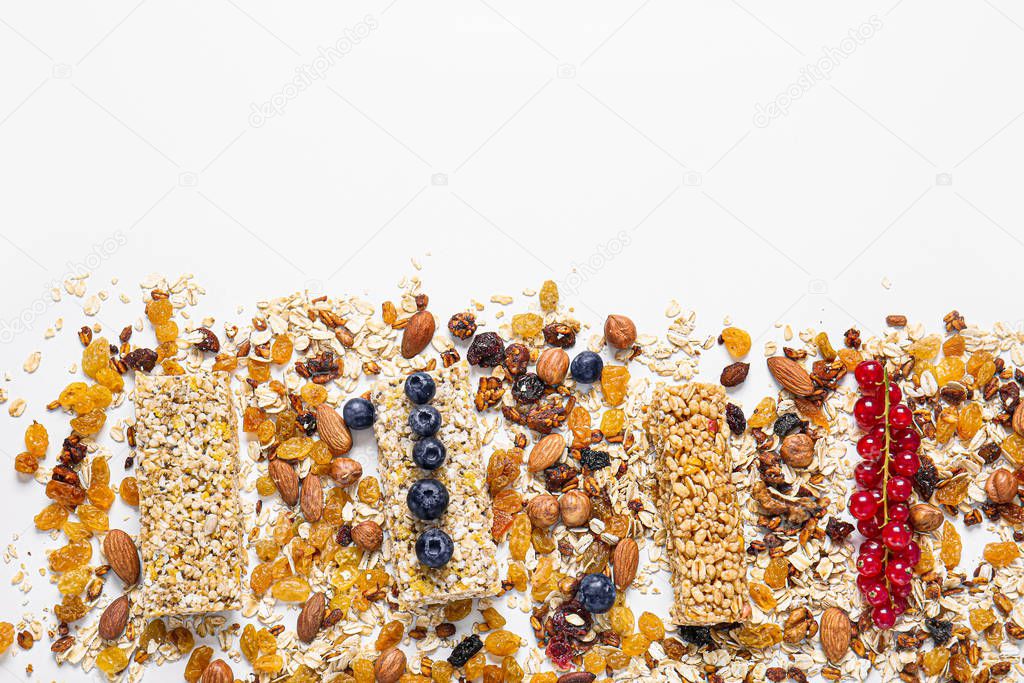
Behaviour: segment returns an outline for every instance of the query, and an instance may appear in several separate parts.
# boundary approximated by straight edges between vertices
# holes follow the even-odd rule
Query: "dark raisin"
[[[838,520],[834,517],[830,517],[826,527],[826,534],[831,538],[834,543],[839,544],[843,542],[853,531],[855,527],[850,523]]]
[[[462,667],[477,653],[482,649],[483,645],[481,638],[477,635],[473,634],[462,640],[453,650],[447,660],[453,667]]]
[[[572,327],[564,323],[553,323],[543,328],[543,333],[546,343],[556,347],[565,348],[574,346],[576,341],[576,332]]]
[[[1001,456],[1001,449],[999,445],[994,443],[990,443],[983,446],[979,449],[978,453],[984,460],[986,464],[992,464]]]
[[[477,326],[474,314],[468,311],[454,314],[450,319],[448,323],[448,328],[451,334],[457,338],[465,340],[473,336],[476,332]]]
[[[742,435],[746,430],[746,419],[741,408],[731,403],[726,405],[726,422],[731,431],[734,435]]]
[[[928,618],[926,621],[926,626],[936,646],[943,646],[949,641],[952,635],[953,626],[951,622],[942,620],[935,618]]]
[[[610,456],[608,452],[586,448],[582,448],[580,456],[580,462],[583,467],[591,471],[602,469],[610,465]]]
[[[201,339],[192,346],[199,351],[218,353],[221,349],[220,343],[216,335],[210,330],[204,327],[200,327],[195,331],[201,335]]]
[[[525,345],[518,343],[514,343],[507,346],[504,353],[504,359],[502,365],[509,377],[515,377],[524,374],[528,367],[530,359],[530,353]]]
[[[347,524],[342,524],[338,529],[336,533],[336,541],[338,545],[344,547],[350,545],[352,542],[351,526]]]
[[[804,421],[800,420],[799,416],[795,413],[787,413],[780,416],[776,421],[773,427],[774,434],[780,438],[782,438],[798,430],[803,432],[806,428],[808,423]]]
[[[87,445],[81,442],[81,438],[77,435],[73,435],[66,438],[63,442],[61,452],[58,458],[59,462],[64,465],[70,467],[75,467],[85,459],[87,455]]]
[[[482,367],[496,367],[504,361],[504,355],[505,347],[504,342],[498,334],[493,332],[486,332],[478,335],[474,338],[467,352],[467,359],[470,364]]]
[[[124,363],[130,368],[134,370],[141,370],[147,372],[153,370],[157,361],[157,353],[151,349],[143,348],[139,348],[128,353],[123,359]]]
[[[340,376],[340,370],[339,365],[333,352],[329,351],[323,351],[304,363],[312,381],[319,384],[326,384]]]
[[[567,484],[578,477],[578,471],[571,466],[565,463],[559,463],[545,470],[545,479],[546,485],[549,491],[559,491]]]
[[[561,605],[554,610],[549,620],[550,628],[557,636],[577,638],[581,638],[589,632],[592,624],[591,616],[575,599]],[[567,616],[574,615],[582,624],[569,623]]]
[[[913,478],[914,488],[922,500],[926,501],[930,500],[936,489],[938,482],[938,475],[936,466],[929,456],[922,455],[920,468]]]
[[[298,414],[297,419],[297,423],[300,425],[307,436],[311,436],[316,433],[317,427],[317,422],[315,414],[311,412],[303,412]]]
[[[522,403],[533,403],[537,401],[542,397],[546,387],[545,383],[534,373],[527,373],[515,378],[512,387],[512,394],[515,399]]]
[[[685,642],[701,647],[705,646],[711,648],[715,648],[715,643],[711,636],[710,628],[699,626],[679,626],[679,632],[680,638]]]

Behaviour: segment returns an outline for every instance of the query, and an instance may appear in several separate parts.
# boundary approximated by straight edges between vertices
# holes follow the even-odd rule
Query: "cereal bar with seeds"
[[[678,625],[705,626],[741,620],[746,598],[746,560],[741,515],[734,485],[731,480],[732,464],[724,418],[726,405],[725,390],[717,385],[691,383],[680,386],[657,385],[647,412],[647,429],[657,455],[658,507],[665,525],[674,599],[670,618]]]
[[[456,600],[497,595],[501,589],[495,546],[490,533],[493,517],[482,453],[482,432],[473,405],[473,396],[468,377],[469,368],[464,362],[429,373],[436,383],[436,393],[431,403],[441,414],[442,424],[436,435],[447,448],[445,463],[429,474],[446,485],[450,498],[448,510],[438,521],[422,521],[413,516],[405,502],[411,484],[425,476],[412,459],[415,437],[407,421],[413,406],[404,393],[404,377],[378,383],[372,393],[372,401],[378,414],[374,426],[378,442],[380,474],[384,493],[387,537],[385,554],[393,563],[400,607],[404,610],[415,610]],[[422,532],[435,525],[449,535],[454,543],[454,551],[450,561],[442,568],[432,569],[420,563],[415,552],[416,541]]]
[[[238,486],[239,454],[237,418],[228,374],[218,372],[179,376],[150,376],[137,373],[135,390],[137,462],[140,517],[140,550],[143,571],[141,607],[147,618],[239,609],[247,557]]]

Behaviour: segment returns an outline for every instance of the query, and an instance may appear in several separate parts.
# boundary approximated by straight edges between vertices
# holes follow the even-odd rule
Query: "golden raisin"
[[[68,510],[62,506],[55,503],[51,503],[37,514],[34,519],[37,529],[46,531],[61,528],[68,518]]]
[[[584,446],[591,443],[591,416],[587,409],[578,405],[571,410],[567,421],[567,425],[574,437],[574,446]]]
[[[966,441],[970,441],[980,429],[982,425],[982,409],[979,403],[971,402],[963,406],[960,410],[957,427],[957,433],[960,439]]]
[[[602,370],[600,385],[605,401],[611,405],[615,406],[620,405],[625,398],[628,388],[630,376],[628,369],[624,366],[605,365]]]
[[[650,612],[643,612],[638,621],[639,631],[651,641],[659,641],[664,638],[666,632],[664,622],[656,615]]]
[[[644,635],[639,633],[629,635],[622,639],[621,648],[624,653],[630,656],[640,656],[647,652],[650,645],[649,639]]]
[[[113,678],[127,667],[129,662],[127,652],[116,646],[110,646],[101,651],[97,656],[96,661],[96,666],[109,678]]]
[[[384,625],[381,629],[375,643],[375,647],[378,652],[382,652],[399,644],[404,634],[404,626],[401,621],[393,620]]]
[[[959,534],[950,521],[944,521],[941,540],[940,558],[948,571],[952,571],[959,564],[962,550],[962,542]]]
[[[1008,566],[1021,555],[1017,543],[1011,542],[997,542],[987,544],[984,549],[984,559],[996,568],[1004,568]]]
[[[130,476],[122,480],[119,488],[121,496],[125,503],[132,506],[139,506],[139,495],[137,478]]]
[[[751,337],[747,331],[734,327],[729,327],[722,330],[721,337],[723,342],[728,352],[733,359],[737,360],[745,356],[749,351],[751,347]]]
[[[766,397],[758,403],[753,414],[748,420],[747,425],[752,428],[763,428],[773,423],[777,416],[777,409],[775,400],[770,397]]]
[[[604,413],[601,420],[600,429],[603,434],[606,438],[614,438],[621,434],[625,423],[625,414],[623,410],[619,409],[611,409]]]
[[[271,360],[278,365],[284,365],[290,360],[293,352],[294,345],[290,336],[285,333],[276,337],[271,346]]]
[[[950,658],[950,652],[948,648],[944,647],[938,647],[928,652],[921,656],[921,666],[927,676],[936,676],[944,670]]]
[[[44,457],[48,448],[49,440],[46,428],[41,424],[34,421],[27,427],[24,435],[24,439],[26,450],[35,457]]]
[[[526,339],[531,339],[539,335],[543,327],[543,318],[539,315],[535,313],[525,313],[513,315],[511,324],[513,333]]]
[[[207,667],[212,659],[213,651],[209,646],[202,645],[193,650],[186,664],[184,672],[184,679],[190,683],[197,683],[203,672]]]

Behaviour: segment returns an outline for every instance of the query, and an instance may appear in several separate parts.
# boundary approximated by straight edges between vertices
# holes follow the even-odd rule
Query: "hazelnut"
[[[988,497],[993,503],[1003,504],[1012,502],[1016,496],[1018,491],[1018,483],[1014,474],[1003,468],[999,468],[992,472],[985,485],[985,490]]]
[[[592,507],[589,496],[583,492],[578,490],[574,490],[564,493],[558,502],[563,523],[568,527],[578,527],[587,524],[590,519]]]
[[[792,467],[799,468],[804,468],[810,465],[813,459],[814,453],[814,442],[812,438],[806,434],[793,434],[786,436],[781,445],[780,453],[783,460]]]
[[[565,379],[569,365],[569,358],[567,353],[561,348],[548,348],[540,354],[537,361],[536,372],[540,379],[550,386],[554,386],[559,384]]]
[[[377,550],[381,546],[383,534],[381,526],[377,522],[371,521],[364,521],[352,528],[351,533],[352,539],[359,547],[365,551],[371,552]]]
[[[635,343],[637,336],[637,331],[635,325],[631,319],[622,315],[609,315],[605,320],[604,330],[606,341],[613,346],[620,349],[628,349]]]
[[[925,503],[919,503],[911,507],[909,517],[910,524],[916,531],[923,532],[933,531],[941,526],[944,520],[944,516],[942,511],[931,504]]]
[[[526,511],[533,525],[539,528],[547,528],[558,522],[560,511],[560,505],[558,500],[554,495],[548,494],[541,494],[531,499],[527,504]]]
[[[331,464],[330,475],[337,483],[343,486],[348,486],[357,482],[362,477],[362,468],[359,462],[353,459],[345,457],[334,458]]]

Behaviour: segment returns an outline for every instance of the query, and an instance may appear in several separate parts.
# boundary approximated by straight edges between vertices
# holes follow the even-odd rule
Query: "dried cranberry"
[[[734,404],[730,403],[726,405],[726,421],[731,431],[735,435],[743,434],[746,430],[746,419],[741,409]]]
[[[543,328],[543,333],[546,343],[556,347],[565,348],[574,346],[576,339],[576,332],[572,327],[564,323],[554,323],[548,325]]]
[[[467,352],[467,359],[470,364],[482,367],[496,367],[503,362],[505,349],[504,342],[498,334],[493,332],[486,332],[478,335],[474,338]]]
[[[555,609],[550,618],[549,623],[556,637],[573,638],[581,638],[589,632],[592,624],[591,616],[577,601],[573,600],[561,605]],[[567,616],[574,615],[584,623],[578,625],[568,622]]]
[[[515,399],[522,403],[533,403],[539,400],[543,396],[546,386],[536,373],[527,373],[515,378],[512,387],[512,394]]]
[[[524,374],[528,368],[530,357],[530,353],[525,345],[518,343],[512,343],[506,348],[504,354],[503,367],[511,378]]]
[[[548,643],[545,653],[558,668],[563,669],[571,668],[574,649],[565,639],[557,637],[552,637]]]
[[[140,348],[132,351],[125,355],[123,359],[126,366],[134,370],[141,370],[147,372],[152,371],[157,361],[157,353],[150,349],[144,348]]]
[[[343,524],[338,528],[335,539],[338,545],[344,547],[350,545],[352,542],[351,526],[347,524]]]

